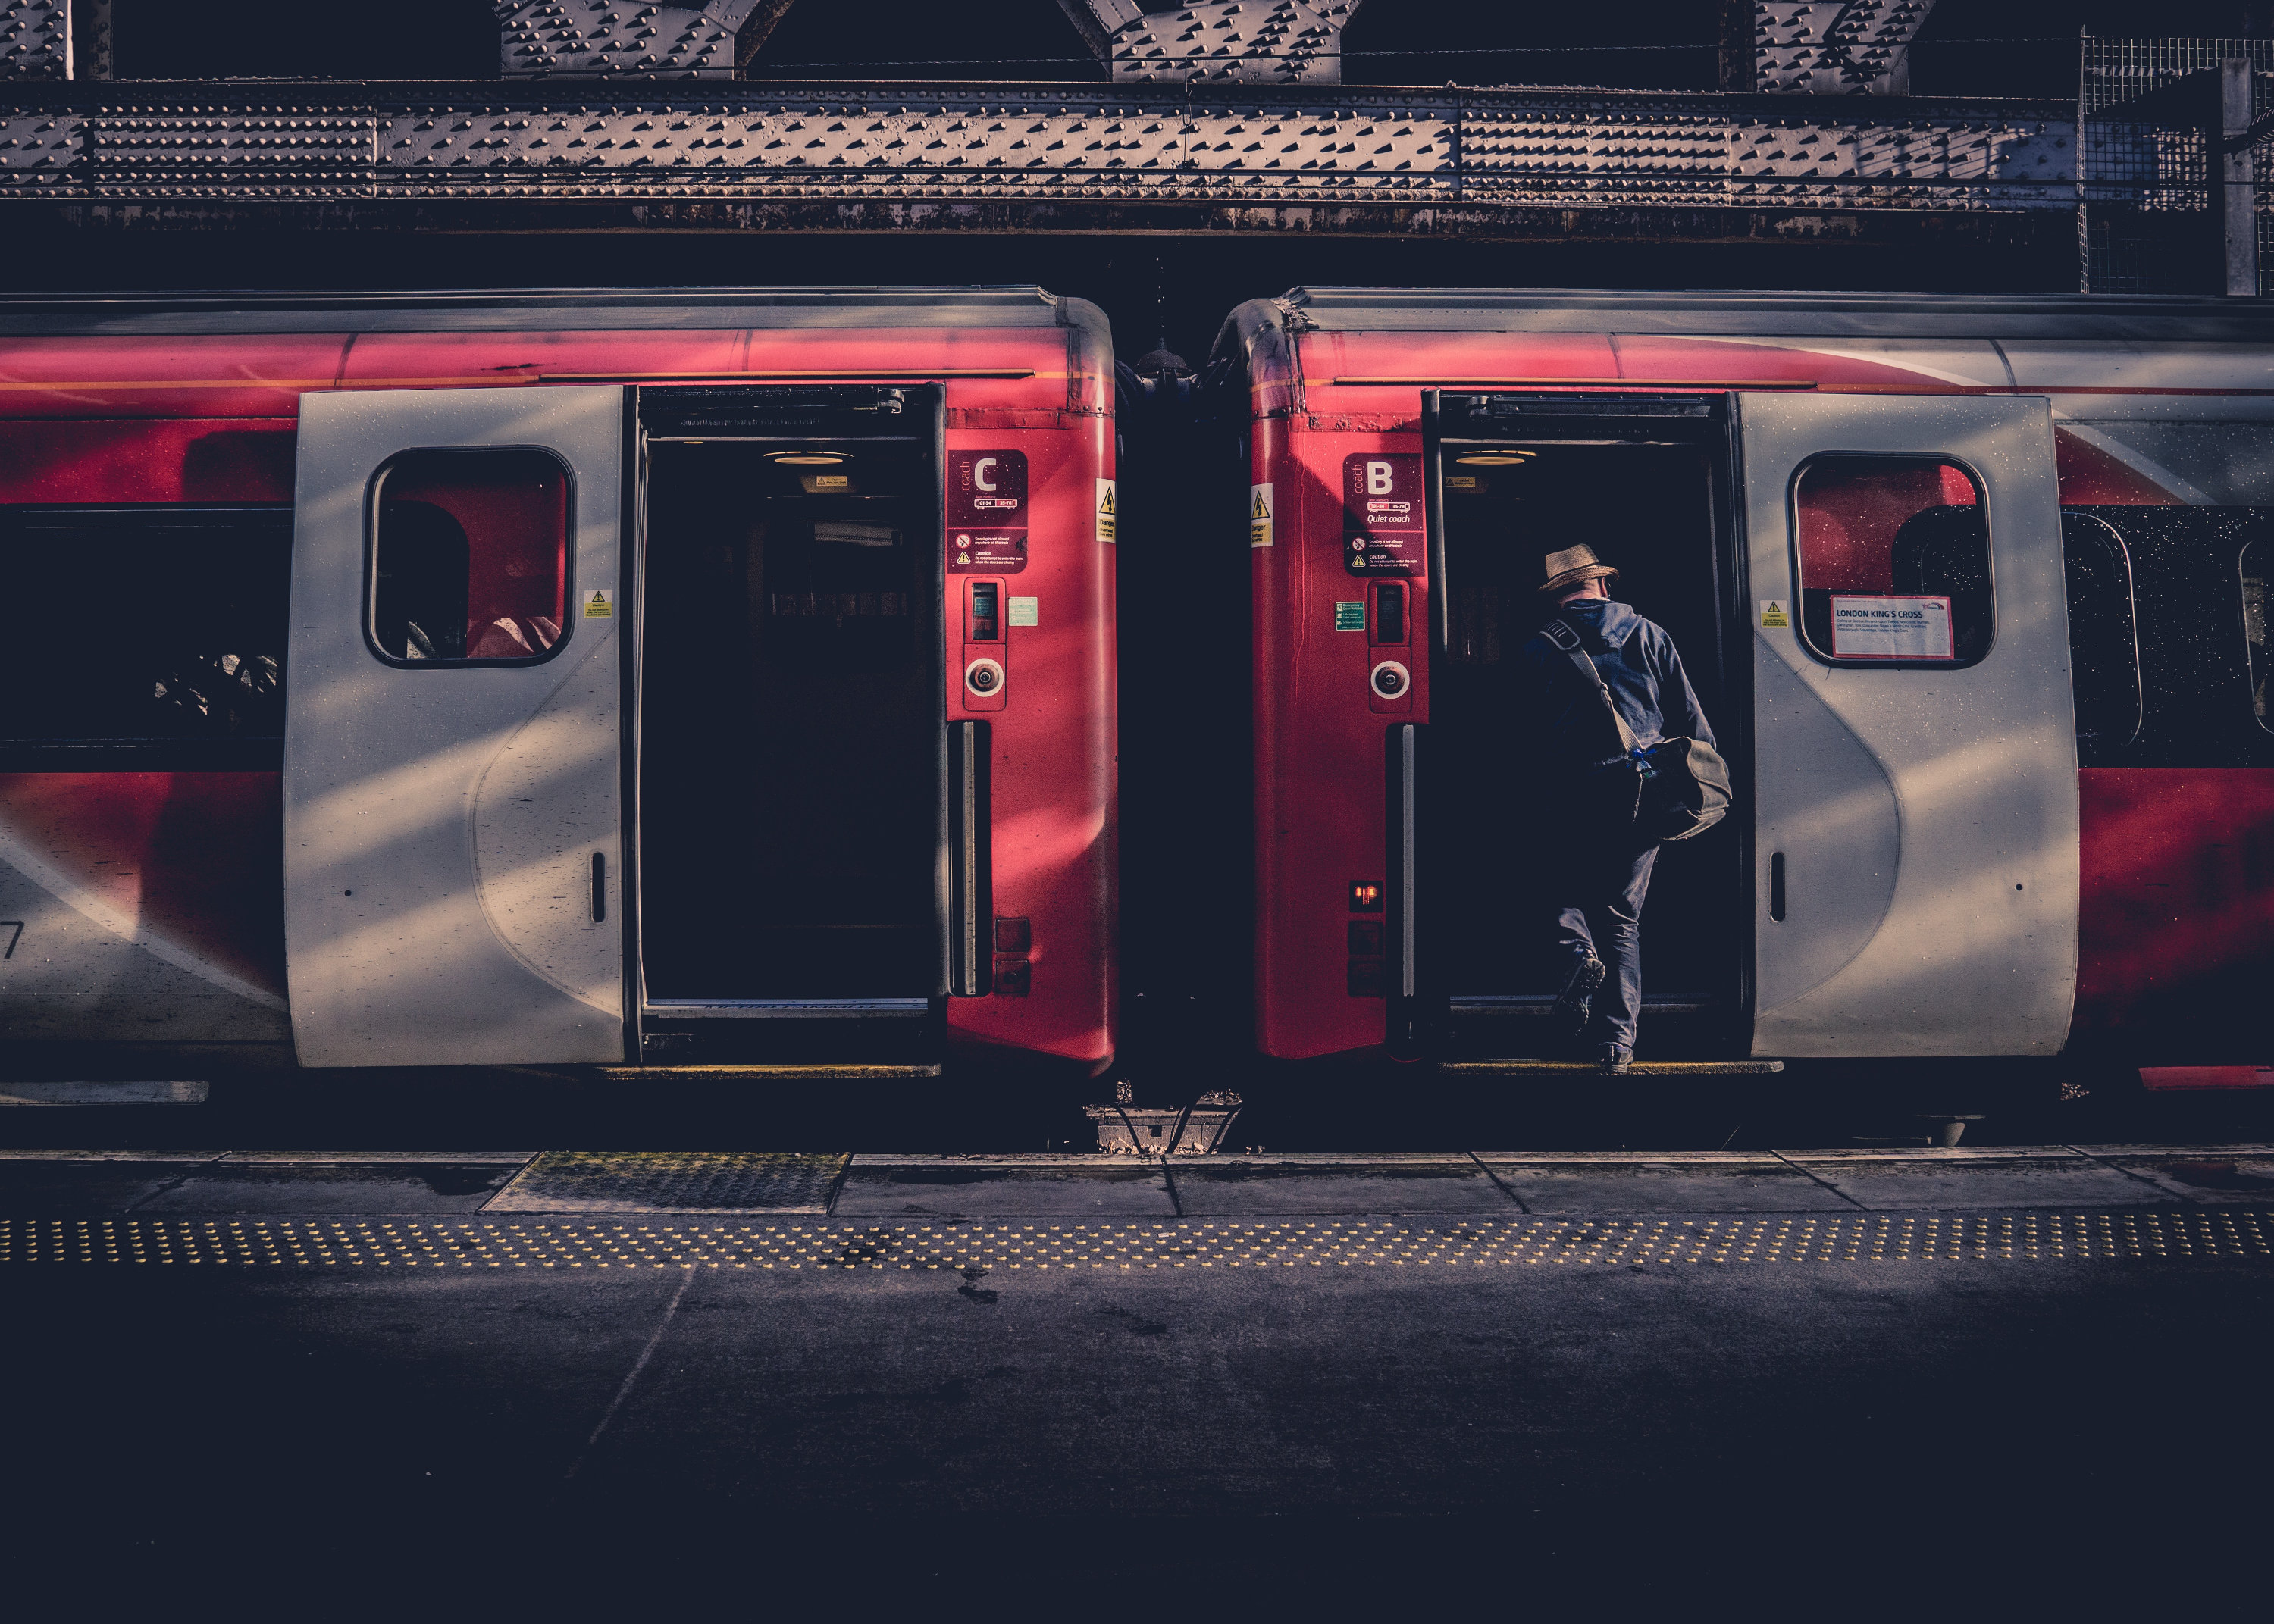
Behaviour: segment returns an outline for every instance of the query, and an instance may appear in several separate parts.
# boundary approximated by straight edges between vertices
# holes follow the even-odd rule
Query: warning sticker
[[[1273,486],[1270,483],[1254,484],[1251,488],[1250,527],[1252,548],[1274,546],[1274,503]]]
[[[1362,631],[1366,629],[1366,605],[1363,600],[1352,601],[1337,601],[1333,604],[1335,629],[1338,631],[1351,630]]]
[[[1788,629],[1790,625],[1788,605],[1783,600],[1759,600],[1759,626],[1766,629]]]
[[[583,614],[585,619],[613,619],[613,590],[602,588],[588,589],[582,593]]]
[[[1037,597],[1014,597],[1008,598],[1007,611],[1007,625],[1013,628],[1034,628],[1039,625]]]
[[[1117,500],[1116,480],[1100,477],[1096,482],[1096,500],[1095,513],[1096,540],[1103,544],[1111,544],[1117,541]]]
[[[1417,455],[1357,455],[1344,459],[1344,565],[1349,573],[1359,575],[1411,575],[1419,570],[1424,548],[1424,508],[1420,494],[1422,458]]]
[[[1028,470],[1026,454],[1013,450],[954,451],[949,455],[947,474],[949,568],[956,572],[1015,573],[1025,568],[1029,522],[1028,514]]]
[[[1950,660],[1956,658],[1949,597],[1942,596],[1831,596],[1832,652],[1834,658]]]
[[[959,572],[1016,573],[1024,568],[1027,556],[1027,532],[1022,530],[955,530],[949,535],[951,568]]]

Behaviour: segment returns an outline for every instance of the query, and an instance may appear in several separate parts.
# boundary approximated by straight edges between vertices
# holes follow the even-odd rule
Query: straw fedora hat
[[[1551,593],[1596,578],[1615,578],[1618,573],[1616,569],[1600,562],[1590,546],[1583,544],[1547,556],[1545,561],[1547,578],[1539,590]]]

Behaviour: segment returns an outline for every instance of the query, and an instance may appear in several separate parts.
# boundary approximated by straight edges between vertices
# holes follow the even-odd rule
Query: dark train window
[[[2105,520],[2070,511],[2062,515],[2062,532],[2076,731],[2081,744],[2118,747],[2132,744],[2139,735],[2143,714],[2132,562],[2123,538]]]
[[[1954,462],[1928,457],[1840,455],[1812,458],[1795,475],[1793,501],[1803,639],[1816,656],[1830,664],[1930,667],[1969,665],[1988,653],[1994,632],[1989,541],[1981,492],[1969,472]]]
[[[2260,726],[2274,733],[2274,720],[2269,714],[2268,575],[2274,573],[2274,552],[2263,538],[2248,542],[2242,551],[2240,564],[2244,634],[2254,711]]]
[[[0,548],[18,613],[11,630],[11,702],[0,710],[0,749],[22,768],[267,767],[281,758],[291,526],[290,507],[150,507],[0,508]]]
[[[548,453],[524,447],[490,450],[411,452],[397,456],[380,474],[377,489],[371,635],[382,657],[403,663],[530,663],[547,658],[563,640],[568,580],[568,478],[563,465]]]

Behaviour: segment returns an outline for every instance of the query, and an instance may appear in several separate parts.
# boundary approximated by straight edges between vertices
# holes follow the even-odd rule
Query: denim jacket
[[[1645,748],[1669,737],[1690,737],[1710,745],[1715,741],[1670,635],[1623,603],[1593,598],[1576,600],[1558,610],[1543,600],[1539,619],[1543,624],[1558,613],[1576,629],[1638,745]],[[1547,758],[1577,770],[1619,759],[1620,742],[1593,688],[1562,651],[1536,631],[1520,650],[1519,669],[1530,703],[1525,709]]]

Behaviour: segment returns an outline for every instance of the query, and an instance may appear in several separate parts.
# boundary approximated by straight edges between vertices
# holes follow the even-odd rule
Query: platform
[[[1486,1222],[1527,1215],[1606,1217],[2215,1208],[2238,1211],[2274,1205],[2274,1145],[2063,1146],[1807,1149],[1679,1153],[1478,1151],[1143,1157],[1096,1154],[968,1156],[833,1152],[503,1151],[430,1152],[0,1150],[0,1215],[34,1219],[191,1214],[471,1218],[613,1215],[825,1218],[886,1229],[998,1220],[1118,1222],[1414,1215]]]
[[[20,1549],[72,1553],[74,1586],[120,1570],[268,1583],[290,1563],[360,1598],[392,1574],[463,1600],[462,1548],[508,1549],[515,1606],[549,1584],[586,1598],[612,1577],[644,1605],[660,1571],[688,1592],[755,1583],[837,1606],[900,1592],[936,1611],[943,1588],[1128,1598],[1154,1608],[1178,1586],[1410,1596],[1417,1572],[1469,1593],[1516,1564],[1633,1595],[1655,1562],[1684,1597],[1766,1530],[1777,1575],[1818,1554],[1841,1583],[1868,1571],[1875,1598],[1909,1573],[1946,1598],[1972,1560],[2026,1563],[2031,1597],[2069,1571],[2104,1593],[2128,1553],[2168,1589],[2171,1560],[2252,1561],[2264,1506],[2248,1475],[2274,1443],[2257,1387],[2274,1317],[2274,1145],[2254,1143],[1626,1154],[1498,1151],[1189,1157],[645,1151],[0,1151],[0,1380],[19,1394],[0,1515]],[[1995,1538],[1967,1532],[1992,1485]]]

